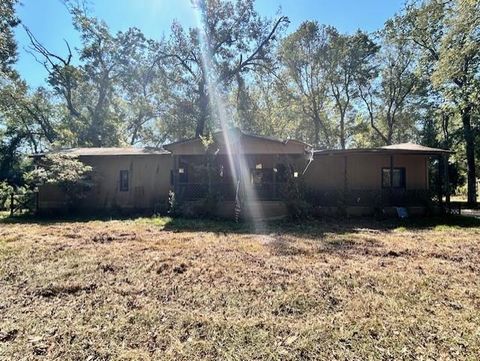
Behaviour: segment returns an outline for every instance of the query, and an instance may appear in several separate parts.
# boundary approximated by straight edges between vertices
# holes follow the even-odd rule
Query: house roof
[[[331,150],[327,149],[323,150],[317,150],[313,153],[320,155],[337,154],[365,153],[392,154],[407,154],[430,155],[434,155],[449,154],[454,152],[444,149],[427,147],[413,143],[400,143],[381,147],[373,148],[365,148],[343,149],[339,149]]]
[[[50,154],[68,154],[76,156],[126,156],[149,155],[161,155],[170,154],[175,145],[180,144],[184,144],[199,140],[198,137],[167,144],[162,148],[144,147],[146,148],[126,147],[92,147],[74,148],[55,150],[48,153]],[[452,151],[438,148],[432,148],[412,143],[403,143],[374,148],[334,149],[315,150],[314,154],[318,155],[349,154],[355,153],[360,154],[367,153],[390,154],[407,154],[430,155],[436,155],[453,153]],[[301,141],[291,139],[283,140],[277,138],[246,133],[238,130],[240,135],[247,137],[276,143],[285,144],[291,142],[304,145],[307,149],[311,146]],[[43,157],[46,153],[32,154],[32,157]],[[216,132],[214,136],[219,136],[222,132]]]
[[[381,147],[382,149],[395,150],[417,151],[422,152],[443,153],[451,153],[451,151],[443,149],[437,148],[432,148],[409,142],[410,143],[403,143],[390,145]]]
[[[307,147],[311,147],[310,145],[302,141],[293,139],[282,139],[274,137],[268,136],[258,135],[251,133],[245,132],[237,128],[234,128],[227,130],[238,136],[248,137],[251,138],[272,142],[283,144],[286,144],[290,142],[301,144]],[[164,145],[164,149],[170,150],[174,146],[188,143],[198,141],[200,140],[200,137],[191,138],[174,142]],[[221,135],[224,131],[218,131],[214,133],[211,135],[215,138]]]
[[[84,147],[82,148],[74,148],[55,150],[48,153],[48,154],[67,154],[77,156],[121,156],[130,155],[128,156],[137,155],[149,155],[170,154],[170,152],[162,148],[153,148],[145,147],[147,148],[124,147]],[[39,153],[32,156],[43,156],[47,153]]]

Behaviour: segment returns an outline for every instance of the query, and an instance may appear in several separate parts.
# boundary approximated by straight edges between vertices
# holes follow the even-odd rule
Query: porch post
[[[438,162],[438,166],[437,168],[438,172],[437,183],[437,196],[439,200],[439,204],[443,212],[443,189],[442,191],[443,175],[442,162],[443,160],[441,155],[437,157]]]
[[[347,157],[345,154],[344,159],[344,185],[343,198],[344,206],[347,206],[348,192],[348,182],[347,163]]]
[[[274,168],[273,175],[272,193],[273,198],[275,199],[279,198],[277,196],[276,182],[276,179],[278,169],[276,168],[277,166],[278,159],[278,155],[275,155],[274,157],[273,164],[273,168],[272,166],[273,170]],[[277,169],[277,170],[276,172],[275,169]]]
[[[449,155],[445,154],[443,156],[443,164],[444,178],[445,188],[446,202],[446,206],[449,207],[450,203],[450,188],[449,179],[448,160],[448,156]]]
[[[428,191],[430,190],[429,172],[430,158],[431,157],[427,156],[425,158],[425,190]]]
[[[394,159],[393,155],[390,155],[390,189],[394,188],[393,187],[393,177],[394,163]]]
[[[178,176],[179,160],[179,156],[177,155],[173,155],[173,190],[175,194],[175,196],[179,196],[177,195],[178,191]]]
[[[391,200],[394,198],[393,195],[393,181],[394,163],[394,156],[392,153],[390,156],[390,178],[389,197],[388,206],[392,206],[393,201]]]

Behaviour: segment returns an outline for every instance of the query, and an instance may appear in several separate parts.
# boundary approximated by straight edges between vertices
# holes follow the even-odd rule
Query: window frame
[[[381,181],[382,189],[406,189],[406,168],[404,167],[382,167],[381,172]],[[401,172],[400,185],[398,186],[394,186],[393,183],[393,174],[396,170]],[[389,183],[388,185],[384,185],[384,171],[388,171],[390,172]]]
[[[130,186],[129,188],[130,183],[129,176],[129,171],[127,170],[120,170],[119,177],[119,191],[122,192],[129,192]],[[126,180],[126,184],[123,182],[125,182],[125,178]],[[125,177],[126,174],[126,178]]]

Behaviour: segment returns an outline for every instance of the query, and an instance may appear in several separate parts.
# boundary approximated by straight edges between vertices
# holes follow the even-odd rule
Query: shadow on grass
[[[37,215],[29,213],[25,213],[23,214],[19,214],[12,216],[0,214],[0,224],[42,224],[47,225],[61,223],[66,223],[70,222],[75,223],[85,223],[95,221],[129,220],[139,219],[140,215],[117,215],[97,213],[93,214],[71,214],[57,215],[59,214],[51,215]]]
[[[366,229],[387,232],[399,229],[409,230],[471,228],[480,227],[480,218],[460,216],[429,217],[405,219],[385,219],[381,220],[373,218],[341,218],[335,217],[297,221],[289,220],[273,221],[264,223],[261,229],[255,229],[253,223],[211,219],[187,218],[176,218],[156,216],[134,215],[127,216],[107,214],[74,215],[56,216],[38,216],[27,214],[10,217],[4,214],[0,214],[0,224],[52,224],[69,222],[84,223],[94,221],[109,221],[113,220],[137,222],[160,227],[166,231],[179,232],[213,232],[219,234],[235,233],[240,234],[270,234],[274,233],[313,238],[319,238],[326,233],[343,234],[359,232]]]

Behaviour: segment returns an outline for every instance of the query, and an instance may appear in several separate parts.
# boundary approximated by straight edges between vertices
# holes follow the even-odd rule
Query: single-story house
[[[75,155],[84,163],[92,166],[92,186],[76,206],[80,209],[91,211],[113,210],[137,212],[161,212],[166,210],[171,203],[182,204],[183,213],[196,214],[209,197],[215,196],[215,209],[210,211],[220,216],[233,217],[239,212],[248,216],[277,217],[287,213],[286,201],[292,197],[292,187],[300,187],[307,200],[320,212],[333,213],[343,210],[350,214],[369,214],[394,207],[408,207],[411,212],[424,212],[431,198],[429,164],[434,160],[447,157],[450,152],[446,150],[430,148],[409,143],[368,149],[326,150],[314,150],[309,144],[293,139],[284,140],[245,133],[237,129],[214,133],[210,143],[200,138],[189,139],[169,144],[160,149],[142,148],[76,148],[58,151],[63,154]],[[44,185],[39,189],[37,206],[40,212],[50,212],[65,209],[66,199],[61,190],[53,185]],[[443,169],[439,169],[439,175],[446,175]]]

